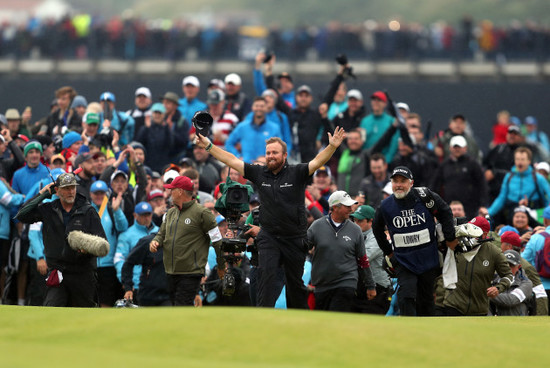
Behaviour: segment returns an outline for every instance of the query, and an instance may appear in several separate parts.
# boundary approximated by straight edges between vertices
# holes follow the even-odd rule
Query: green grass
[[[194,308],[81,309],[0,306],[0,366],[5,367],[66,367],[113,367],[272,367],[458,367],[519,366],[541,366],[547,355],[550,319],[545,317],[508,318],[504,317],[470,318],[390,318],[367,315],[245,308]]]

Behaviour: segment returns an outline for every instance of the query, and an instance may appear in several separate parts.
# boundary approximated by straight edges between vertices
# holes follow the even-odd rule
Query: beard
[[[400,191],[396,191],[393,193],[396,198],[398,199],[402,199],[406,197],[409,194],[410,190],[409,188],[408,190],[404,191],[398,190]]]
[[[275,171],[280,168],[284,165],[284,160],[278,161],[280,160],[275,159],[271,159],[270,161],[269,159],[266,163],[267,168],[271,171]]]
[[[61,200],[67,204],[74,204],[75,200],[75,197],[69,196],[71,197],[65,197],[61,198],[60,196],[60,200]]]

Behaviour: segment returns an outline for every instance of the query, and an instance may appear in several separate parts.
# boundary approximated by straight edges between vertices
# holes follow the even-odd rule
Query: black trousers
[[[167,274],[168,286],[171,301],[174,306],[194,306],[194,300],[199,290],[202,275],[198,274],[185,275],[173,274]]]
[[[27,300],[27,304],[31,306],[42,306],[44,302],[44,298],[46,294],[47,287],[45,281],[45,276],[41,275],[37,269],[37,262],[35,259],[29,258],[29,273],[30,277],[26,292]]]
[[[95,270],[91,270],[86,272],[76,273],[63,273],[63,279],[59,287],[47,287],[46,296],[44,302],[44,306],[59,307],[97,307],[97,278]]]
[[[336,288],[321,292],[315,292],[315,309],[318,310],[332,311],[345,312],[351,312],[352,310],[355,294],[355,288],[349,288],[343,287],[341,288]]]
[[[99,304],[113,306],[117,300],[123,298],[124,292],[121,284],[118,279],[116,274],[116,270],[114,266],[110,266],[108,267],[100,267],[97,269],[98,281],[98,294]],[[138,303],[136,299],[134,299],[134,303]],[[134,296],[137,296],[137,293],[134,293]]]
[[[400,315],[405,316],[432,316],[435,314],[434,293],[434,285],[438,272],[438,267],[420,274],[415,274],[400,264],[398,264],[396,268],[397,277],[399,288],[397,292],[398,302],[400,310]]]
[[[302,279],[306,254],[306,250],[302,238],[282,238],[261,230],[256,239],[259,252],[259,265],[258,296],[258,305],[264,307],[274,307],[277,300],[280,294],[280,277],[278,273],[281,266],[283,267],[286,281],[286,296],[287,308],[291,308],[308,309],[307,300],[307,290]]]

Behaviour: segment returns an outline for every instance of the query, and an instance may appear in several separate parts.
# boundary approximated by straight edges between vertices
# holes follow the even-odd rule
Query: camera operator
[[[258,302],[260,306],[273,307],[279,295],[273,286],[275,282],[278,269],[281,263],[285,269],[287,305],[290,308],[308,308],[306,289],[301,278],[307,251],[305,241],[307,224],[305,202],[305,187],[311,176],[317,169],[326,163],[345,138],[345,131],[337,126],[332,136],[329,132],[329,145],[309,162],[296,165],[288,165],[286,145],[280,138],[271,138],[266,141],[266,166],[254,165],[245,163],[233,155],[214,145],[201,134],[197,134],[196,144],[206,149],[214,157],[240,173],[257,186],[262,204],[259,217],[262,227],[256,239],[260,255],[259,264],[261,275],[258,292]]]

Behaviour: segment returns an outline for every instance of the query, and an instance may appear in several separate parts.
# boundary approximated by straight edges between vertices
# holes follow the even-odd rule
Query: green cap
[[[349,215],[359,220],[366,219],[373,219],[374,217],[375,212],[374,208],[368,205],[363,205],[359,207],[358,207],[356,211],[353,214]]]
[[[88,113],[87,112],[85,122],[88,124],[99,124],[99,115],[96,113],[90,113],[92,112]]]
[[[26,156],[28,152],[32,149],[36,149],[40,151],[40,153],[44,153],[43,152],[42,144],[40,142],[33,140],[31,141],[29,141],[24,147],[24,156]]]
[[[72,186],[77,186],[78,184],[75,175],[72,173],[64,173],[60,175],[59,175],[56,181],[56,184],[58,188],[62,188]]]

